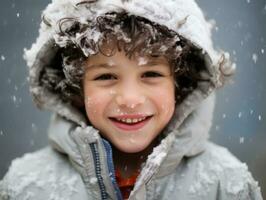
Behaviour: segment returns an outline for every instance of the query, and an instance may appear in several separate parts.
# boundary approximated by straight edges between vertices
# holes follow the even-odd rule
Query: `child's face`
[[[100,134],[107,139],[121,151],[129,153],[135,153],[146,149],[167,124],[170,120],[173,114],[175,106],[174,83],[173,77],[171,73],[170,66],[164,58],[138,58],[130,59],[125,56],[124,52],[117,52],[114,56],[108,57],[100,54],[90,57],[86,64],[86,71],[83,82],[84,86],[85,106],[87,115],[93,126],[100,130]]]

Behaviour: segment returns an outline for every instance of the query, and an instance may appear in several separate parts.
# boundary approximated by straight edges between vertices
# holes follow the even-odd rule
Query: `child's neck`
[[[135,174],[141,170],[141,166],[146,160],[149,154],[150,154],[157,143],[158,142],[154,141],[145,149],[143,151],[135,153],[126,153],[119,150],[114,147],[113,148],[114,161],[115,169],[118,170],[123,178],[128,178]]]

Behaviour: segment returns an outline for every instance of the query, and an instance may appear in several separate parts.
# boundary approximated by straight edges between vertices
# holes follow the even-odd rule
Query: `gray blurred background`
[[[217,143],[228,147],[239,159],[248,164],[249,168],[256,180],[258,180],[264,194],[266,194],[266,148],[266,109],[265,105],[266,89],[266,81],[264,77],[266,73],[266,0],[225,0],[221,1],[207,0],[197,0],[199,4],[203,9],[208,19],[214,19],[216,24],[213,34],[214,41],[216,48],[229,50],[238,66],[233,83],[220,90],[217,95],[217,103],[213,127],[211,133],[211,139]],[[49,121],[50,113],[37,110],[33,104],[28,90],[27,71],[26,65],[22,58],[22,54],[25,47],[29,48],[31,44],[37,37],[40,20],[40,11],[44,9],[49,0],[6,0],[1,2],[0,13],[0,132],[0,179],[3,177],[13,159],[27,152],[33,151],[47,145],[47,137],[46,132]]]

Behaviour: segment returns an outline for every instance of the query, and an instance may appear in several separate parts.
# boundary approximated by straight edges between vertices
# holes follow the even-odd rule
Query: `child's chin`
[[[121,151],[125,153],[138,153],[144,150],[148,147],[148,144],[142,144],[135,142],[137,143],[125,144],[121,145],[120,143],[120,145],[116,145],[117,148]]]
[[[139,149],[135,148],[131,148],[133,149],[124,149],[120,150],[123,151],[125,153],[138,153],[144,150],[146,148],[137,148]]]

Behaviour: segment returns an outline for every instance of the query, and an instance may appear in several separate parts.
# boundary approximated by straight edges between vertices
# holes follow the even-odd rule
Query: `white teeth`
[[[133,122],[134,123],[138,122],[138,119],[134,119],[132,120]]]
[[[141,118],[133,118],[135,119],[125,118],[121,119],[117,118],[118,121],[122,121],[122,122],[131,124],[132,123],[136,123],[144,120],[145,119],[147,118],[145,117]]]

